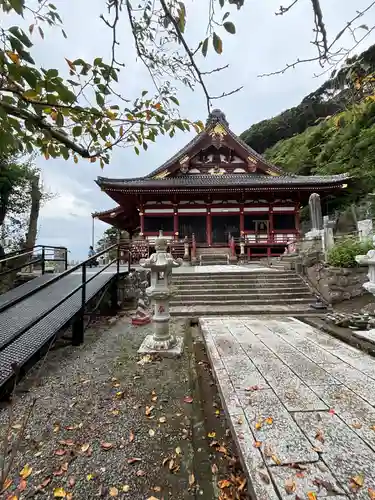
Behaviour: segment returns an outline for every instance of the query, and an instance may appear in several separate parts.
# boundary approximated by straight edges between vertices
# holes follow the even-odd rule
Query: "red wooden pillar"
[[[209,246],[213,245],[212,244],[212,220],[211,211],[210,207],[207,207],[206,222],[206,240]]]
[[[174,206],[174,238],[176,241],[179,237],[178,231],[179,231],[178,213],[178,209],[177,206]]]
[[[300,206],[299,201],[296,205],[295,212],[295,227],[298,233],[297,232],[297,237],[299,237],[300,233]]]

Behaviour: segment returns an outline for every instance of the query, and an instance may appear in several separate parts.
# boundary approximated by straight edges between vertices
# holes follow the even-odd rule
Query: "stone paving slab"
[[[218,386],[252,490],[252,496],[257,499],[311,499],[313,493],[318,497],[334,496],[338,498],[369,499],[368,487],[375,490],[375,363],[372,357],[293,318],[268,315],[263,317],[200,317],[200,323]],[[352,490],[353,478],[361,480],[362,474],[364,484]]]
[[[375,344],[375,329],[371,329],[371,330],[358,331],[354,331],[353,334],[356,337],[360,339],[363,339],[373,344]]]

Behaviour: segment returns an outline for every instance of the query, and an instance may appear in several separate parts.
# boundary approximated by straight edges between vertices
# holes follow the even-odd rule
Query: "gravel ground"
[[[130,325],[128,318],[122,317],[115,323],[102,322],[86,332],[85,345],[78,347],[64,347],[50,352],[39,373],[35,370],[20,383],[13,399],[10,436],[16,440],[22,420],[35,399],[35,406],[8,478],[13,481],[0,498],[53,498],[60,493],[62,498],[87,499],[97,498],[166,499],[213,498],[211,479],[199,481],[199,471],[193,470],[194,462],[192,413],[194,406],[188,398],[192,392],[191,369],[193,355],[184,323],[175,320],[174,329],[181,335],[185,335],[187,347],[181,359],[155,359],[142,365],[138,363],[137,349],[145,335],[152,331],[151,325],[136,328]],[[8,407],[0,409],[0,437],[3,442],[8,428]],[[24,476],[26,481],[20,481],[20,474]],[[20,496],[13,496],[22,489]]]

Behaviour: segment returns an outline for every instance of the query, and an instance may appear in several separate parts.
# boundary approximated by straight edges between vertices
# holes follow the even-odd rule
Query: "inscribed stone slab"
[[[300,462],[318,461],[318,454],[312,449],[311,445],[294,421],[291,416],[277,397],[272,390],[253,391],[248,399],[248,404],[243,409],[252,432],[256,440],[262,443],[261,449],[263,454],[265,449],[272,450],[272,454],[277,457],[282,465]],[[275,465],[274,461],[271,457],[263,455],[266,462],[270,465]],[[272,417],[273,421],[270,425],[265,423],[265,419]],[[261,428],[257,431],[256,427],[257,422],[261,424]]]
[[[369,500],[368,487],[375,489],[375,453],[336,415],[332,415],[326,412],[304,412],[294,414],[294,418],[314,446],[321,448],[323,451],[322,458],[346,492],[354,496],[349,486],[353,477],[362,474],[364,478],[364,486],[360,488],[355,496],[356,499]],[[320,430],[324,438],[324,444],[315,438]]]
[[[345,493],[328,468],[322,461],[314,463],[304,464],[301,470],[289,466],[281,467],[272,467],[270,471],[282,499],[289,500],[291,497],[286,488],[292,480],[295,484],[295,491],[293,491],[293,497],[308,500],[307,493],[314,493],[318,497],[334,496],[335,500],[339,496],[344,496]],[[325,484],[326,488],[321,485]]]
[[[328,372],[336,377],[336,379],[348,387],[354,392],[372,405],[375,406],[375,387],[374,380],[362,372],[344,363],[340,364],[328,365],[325,367]]]
[[[330,408],[334,409],[336,414],[356,433],[370,446],[375,450],[375,430],[371,429],[375,424],[375,408],[368,403],[344,385],[326,385],[314,387],[314,391],[325,401]]]

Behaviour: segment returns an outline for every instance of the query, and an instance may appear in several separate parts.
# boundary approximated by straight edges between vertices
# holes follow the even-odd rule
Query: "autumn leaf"
[[[194,485],[195,481],[195,477],[193,473],[190,473],[189,476],[189,486],[192,487]]]
[[[285,480],[284,487],[287,494],[292,494],[296,489],[296,484],[292,477]]]
[[[273,424],[273,419],[272,417],[268,417],[265,421],[266,424],[271,425]]]
[[[222,489],[230,487],[232,484],[229,480],[225,479],[218,482],[218,484],[219,488]]]
[[[122,487],[122,491],[126,493],[130,491],[130,486],[128,485],[123,485]]]
[[[271,458],[276,465],[280,465],[281,463],[280,459],[276,456],[278,455],[276,455],[275,454],[271,456]]]
[[[90,473],[88,474],[87,474],[86,478],[89,482],[90,481],[94,478],[94,475]]]
[[[375,500],[375,490],[371,488],[368,488],[368,495],[370,499],[371,500]]]
[[[133,442],[135,438],[135,437],[134,433],[131,429],[129,437],[129,442]]]
[[[328,412],[329,414],[334,415],[335,414],[335,410],[334,409],[330,409]]]
[[[256,430],[260,430],[262,428],[262,424],[261,422],[257,422],[255,425],[255,428]]]
[[[59,498],[66,498],[66,492],[62,487],[58,487],[54,489],[53,492],[54,497]]]
[[[355,487],[362,488],[364,484],[364,476],[361,474],[359,474],[351,478],[351,482],[354,483]]]
[[[352,424],[352,427],[355,429],[360,429],[362,428],[362,424],[357,422],[356,422]]]
[[[19,482],[17,489],[22,492],[23,491],[25,490],[27,486],[27,482],[23,479]]]
[[[307,492],[307,494],[308,500],[316,500],[317,498],[315,492]]]
[[[32,467],[30,467],[27,463],[20,472],[19,474],[22,479],[26,479],[31,475],[32,471]]]
[[[86,443],[81,446],[81,450],[83,453],[87,452],[90,446],[89,443]]]
[[[256,384],[255,386],[252,386],[245,388],[245,392],[246,390],[247,392],[259,390],[259,388]]]
[[[145,414],[146,416],[150,416],[152,411],[154,408],[154,406],[146,406]]]
[[[184,398],[184,402],[189,404],[193,402],[193,397],[191,396],[185,396]]]
[[[4,482],[3,484],[3,488],[2,491],[4,491],[8,489],[11,485],[13,482],[13,480],[11,478],[7,477]]]
[[[238,424],[241,425],[243,424],[243,420],[242,416],[240,416],[237,421]]]
[[[114,444],[109,442],[101,442],[101,444],[100,444],[102,449],[107,451],[113,448],[114,446]]]
[[[182,451],[180,447],[176,447],[175,451],[177,455],[181,455],[182,453]]]
[[[69,67],[72,71],[76,71],[76,68],[74,64],[69,59],[65,58],[66,61]]]
[[[138,470],[136,473],[137,476],[140,477],[144,477],[146,474],[147,473],[143,470]]]
[[[264,448],[264,450],[263,450],[266,457],[271,458],[274,453],[274,452],[270,444],[267,443]]]
[[[159,422],[161,423],[165,423],[166,422],[166,418],[167,417],[163,416],[159,418]]]
[[[155,435],[155,431],[153,429],[149,429],[149,433],[150,437],[153,437]]]
[[[211,469],[211,470],[213,474],[217,474],[218,472],[218,468],[216,464],[212,464]]]
[[[20,59],[19,55],[15,53],[10,51],[6,51],[6,53],[13,63],[18,65],[20,61]]]
[[[116,487],[112,487],[109,489],[109,493],[110,497],[117,497],[119,492],[118,493],[118,489]]]
[[[140,458],[129,458],[127,461],[128,464],[134,464],[134,463],[142,461],[142,459]]]
[[[267,473],[262,471],[258,471],[258,473],[262,481],[267,484],[270,484],[270,479]]]
[[[209,432],[208,435],[209,438],[215,438],[216,437],[216,433],[214,432]]]
[[[254,447],[257,448],[261,448],[262,444],[263,443],[259,441],[255,441],[253,444]]]
[[[245,477],[241,482],[238,487],[238,491],[240,492],[243,491],[247,483],[247,479]]]
[[[323,444],[324,444],[324,436],[322,430],[318,430],[315,436],[315,439],[319,441]]]

